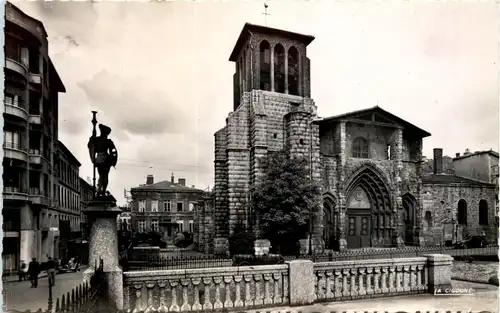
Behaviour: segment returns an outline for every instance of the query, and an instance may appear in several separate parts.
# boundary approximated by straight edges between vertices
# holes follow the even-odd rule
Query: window
[[[189,211],[193,211],[194,209],[194,204],[195,203],[191,202],[189,204]]]
[[[9,94],[5,94],[4,98],[5,102],[5,104],[9,105],[18,106],[19,106],[19,96],[17,95]]]
[[[352,156],[355,158],[368,158],[369,154],[368,143],[366,139],[361,137],[357,137],[353,142],[352,147]]]
[[[298,50],[294,47],[293,46],[289,48],[288,53],[288,88],[289,94],[294,95],[299,95],[298,84],[299,86],[299,80],[298,82],[299,74],[299,66],[298,62],[299,58]]]
[[[20,133],[18,132],[4,131],[4,143],[7,148],[12,148],[19,149],[21,148],[20,141]]]
[[[140,200],[138,204],[138,211],[140,212],[144,212],[145,210],[146,205],[146,201],[144,200]]]
[[[479,205],[479,225],[488,225],[488,205],[486,200],[480,200]]]
[[[171,212],[171,202],[169,201],[164,201],[164,211],[167,212]]]
[[[183,226],[184,226],[184,222],[182,221],[177,221],[178,228],[178,232],[182,232],[184,231]]]
[[[432,215],[430,211],[426,211],[425,214],[425,220],[427,223],[428,228],[433,226],[432,219]]]
[[[139,220],[138,223],[138,232],[141,233],[145,232],[145,224],[146,226],[145,220]]]
[[[178,202],[177,205],[177,212],[182,212],[183,210],[183,202]]]
[[[193,220],[189,220],[189,232],[192,233],[194,232],[194,222]]]
[[[281,93],[285,93],[285,52],[284,48],[281,44],[277,44],[274,48],[274,91]]]
[[[260,89],[270,91],[271,89],[271,79],[270,56],[270,44],[265,40],[261,42],[259,49],[260,51]]]
[[[387,145],[387,159],[390,160],[391,160],[391,146],[389,145]]]
[[[158,200],[152,200],[151,203],[151,212],[158,212]]]
[[[457,221],[459,225],[467,225],[467,204],[465,200],[464,199],[460,199],[458,203],[457,214]]]
[[[152,231],[157,232],[159,232],[159,224],[158,220],[152,220],[151,223],[151,227]]]

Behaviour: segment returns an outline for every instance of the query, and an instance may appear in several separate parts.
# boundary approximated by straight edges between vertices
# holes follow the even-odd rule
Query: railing
[[[124,287],[124,309],[134,309],[133,312],[156,311],[179,311],[183,312],[198,311],[209,311],[222,309],[267,307],[288,305],[289,301],[288,270],[288,265],[267,265],[269,266],[249,267],[209,268],[203,269],[177,270],[142,272],[125,272],[123,281]]]
[[[25,151],[27,150],[25,146],[19,143],[17,143],[5,141],[3,145],[3,148],[14,149]]]
[[[16,100],[18,101],[6,100],[4,100],[4,105],[12,106],[15,107],[20,108],[26,111],[27,110],[27,106],[25,101],[21,99]]]
[[[328,262],[314,264],[314,272],[316,276],[316,301],[329,301],[346,300],[369,297],[386,296],[390,294],[395,294],[400,295],[422,293],[427,292],[428,279],[427,266],[427,258],[423,257],[416,258],[350,261]]]
[[[213,256],[189,257],[167,257],[167,258],[158,256],[156,257],[149,256],[142,254],[133,256],[133,252],[131,259],[127,261],[126,266],[129,270],[162,270],[185,269],[210,268],[215,267],[227,267],[232,265],[232,259]]]
[[[25,193],[28,191],[24,189],[26,188],[18,187],[8,186],[4,186],[3,191],[5,193]]]
[[[40,149],[36,149],[30,148],[29,150],[29,154],[34,155],[41,155],[41,151]]]

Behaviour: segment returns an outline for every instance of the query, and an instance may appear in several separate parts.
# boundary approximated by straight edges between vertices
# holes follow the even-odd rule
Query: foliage
[[[289,157],[286,150],[269,155],[265,161],[267,165],[266,175],[262,182],[258,184],[252,194],[251,204],[253,209],[259,216],[260,227],[265,238],[269,239],[274,247],[280,249],[282,253],[295,251],[298,240],[306,236],[308,221],[312,212],[317,212],[319,203],[315,200],[320,193],[320,185],[310,178],[309,161],[306,157]]]
[[[174,245],[179,248],[185,248],[192,244],[193,242],[193,236],[191,233],[187,232],[178,232],[174,237],[173,242],[174,240]]]
[[[245,226],[240,222],[235,225],[234,232],[229,238],[229,245],[230,255],[241,254],[254,254],[253,246],[254,248],[255,235],[251,232],[247,231]]]
[[[141,244],[146,244],[150,246],[158,246],[161,248],[166,248],[166,242],[164,242],[162,238],[163,236],[161,233],[152,231],[151,232],[143,233],[136,233],[134,237],[132,239],[132,246],[135,247]]]

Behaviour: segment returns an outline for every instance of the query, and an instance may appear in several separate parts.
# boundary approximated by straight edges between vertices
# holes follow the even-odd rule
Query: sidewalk
[[[10,274],[12,275],[7,275],[2,277],[2,282],[19,282],[19,278],[18,274]],[[38,277],[39,279],[48,277],[47,276],[47,272],[45,271],[44,271],[40,273]],[[82,273],[90,266],[86,265],[82,265],[81,267],[80,265],[80,272],[82,272]],[[26,275],[26,281],[29,281],[28,275]],[[60,274],[55,274],[58,275]]]

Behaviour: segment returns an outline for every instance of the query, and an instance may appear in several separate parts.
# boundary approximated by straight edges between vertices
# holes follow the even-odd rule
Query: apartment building
[[[131,209],[131,216],[132,230],[139,233],[151,231],[161,232],[166,239],[173,236],[178,232],[188,232],[193,233],[194,229],[194,203],[201,200],[205,192],[192,186],[188,187],[184,178],[179,178],[176,183],[173,174],[170,181],[162,181],[155,183],[153,175],[147,175],[146,184],[131,189],[132,200]]]
[[[44,260],[49,256],[58,257],[58,252],[56,248],[59,235],[59,216],[56,203],[58,182],[55,169],[56,148],[58,137],[58,93],[65,92],[65,88],[48,54],[47,32],[41,22],[28,16],[11,3],[7,2],[5,6],[5,14],[4,113],[3,206],[3,250],[2,255],[4,272],[15,271],[22,261],[27,262],[33,257]]]
[[[57,151],[58,149],[57,169],[59,182],[58,193],[59,228],[60,232],[59,245],[59,256],[66,259],[69,257],[76,255],[75,246],[76,241],[81,239],[81,215],[80,186],[79,169],[81,164],[78,160],[62,142],[58,140]]]
[[[93,187],[90,182],[90,179],[86,180],[80,177],[79,179],[80,209],[80,216],[82,235],[82,239],[87,239],[89,235],[88,223],[87,218],[85,214],[83,214],[83,210],[87,207],[88,203],[93,199]]]

